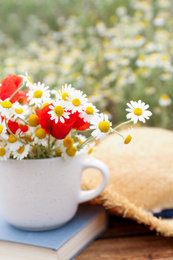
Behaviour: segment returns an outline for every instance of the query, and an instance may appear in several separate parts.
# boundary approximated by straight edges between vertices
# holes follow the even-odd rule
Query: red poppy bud
[[[74,123],[73,128],[74,129],[81,131],[83,131],[89,128],[89,123],[84,121],[82,117],[81,119],[79,116],[80,115],[79,112],[74,113],[76,114],[76,119]]]

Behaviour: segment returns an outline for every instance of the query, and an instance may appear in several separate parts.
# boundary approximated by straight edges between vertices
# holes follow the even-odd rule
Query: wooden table
[[[111,215],[108,228],[102,236],[91,244],[82,252],[74,259],[77,260],[133,260],[155,259],[160,260],[173,260],[173,238],[166,238],[158,235],[154,232],[149,230],[146,226],[137,223],[131,220],[120,218]]]

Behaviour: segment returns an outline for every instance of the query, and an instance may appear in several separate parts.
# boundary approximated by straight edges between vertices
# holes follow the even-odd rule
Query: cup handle
[[[82,170],[89,168],[94,168],[98,169],[102,173],[103,179],[101,183],[97,188],[90,190],[81,190],[79,196],[79,203],[81,203],[92,199],[96,197],[103,191],[107,184],[109,180],[109,170],[106,164],[99,160],[93,158],[92,160],[90,159],[85,159],[82,164]]]

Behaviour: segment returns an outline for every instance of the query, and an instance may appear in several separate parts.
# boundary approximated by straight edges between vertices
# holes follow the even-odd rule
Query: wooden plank
[[[173,260],[173,238],[165,238],[160,236],[152,235],[143,235],[141,236],[123,237],[119,238],[103,239],[99,239],[95,241],[76,257],[75,260],[127,260],[142,260],[151,259],[162,260],[164,259],[169,260]]]

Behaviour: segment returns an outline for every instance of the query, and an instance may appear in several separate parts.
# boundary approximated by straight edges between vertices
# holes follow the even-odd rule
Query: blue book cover
[[[80,205],[76,215],[72,220],[62,227],[60,228],[48,231],[33,232],[23,231],[15,228],[6,222],[0,214],[0,241],[11,242],[13,243],[6,243],[3,245],[10,244],[11,247],[7,249],[14,251],[11,249],[17,244],[23,245],[28,245],[41,248],[46,248],[52,251],[58,252],[59,251],[62,257],[54,259],[71,259],[96,238],[105,230],[107,226],[107,222],[106,211],[102,206],[96,205],[83,204]],[[2,253],[0,250],[0,259],[2,259]],[[60,249],[64,247],[64,251]],[[67,243],[71,241],[71,243]]]

